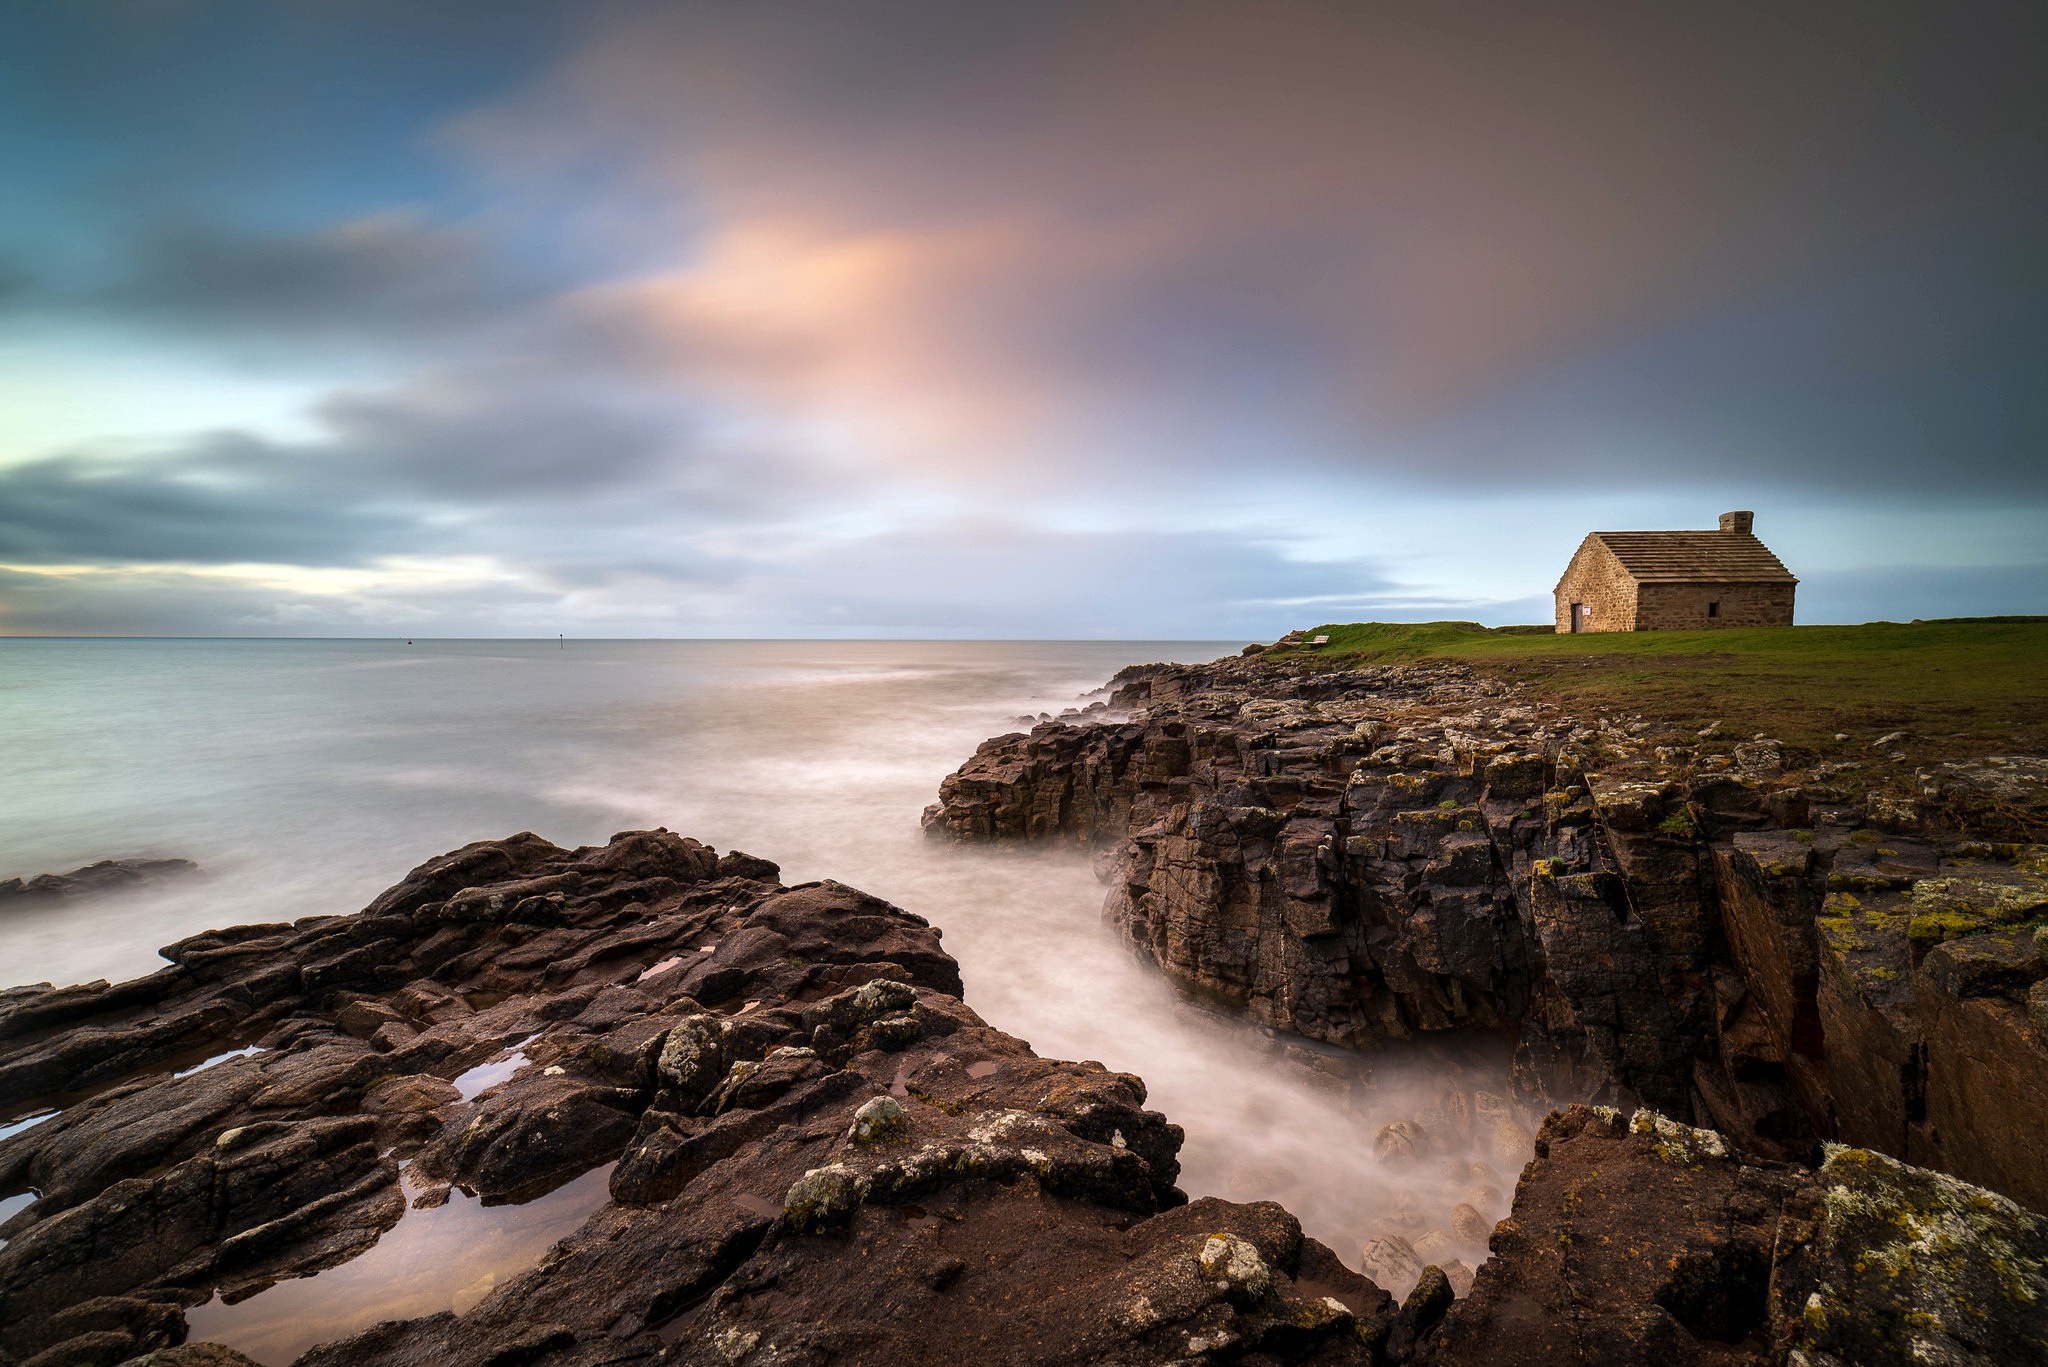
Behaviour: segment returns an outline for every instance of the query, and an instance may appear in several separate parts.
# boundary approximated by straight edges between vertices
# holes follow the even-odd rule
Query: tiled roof
[[[1604,532],[1593,533],[1637,582],[1702,582],[1797,583],[1796,579],[1754,534],[1718,531]]]

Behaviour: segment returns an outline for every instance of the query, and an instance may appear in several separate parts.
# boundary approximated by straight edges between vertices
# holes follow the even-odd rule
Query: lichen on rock
[[[2009,1363],[2048,1361],[2048,1223],[1999,1195],[1927,1169],[1914,1168],[1871,1150],[1833,1146],[1821,1170],[1823,1214],[1814,1247],[1816,1285],[1800,1310],[1795,1347],[1816,1367],[1832,1364]]]
[[[869,1146],[902,1139],[908,1134],[908,1117],[902,1106],[893,1097],[881,1096],[864,1103],[855,1114],[853,1123],[848,1133],[849,1142],[858,1146]]]
[[[1680,1166],[1693,1166],[1704,1161],[1728,1159],[1730,1151],[1724,1138],[1716,1132],[1685,1125],[1648,1109],[1637,1109],[1630,1118],[1629,1126],[1631,1133],[1651,1138],[1653,1152],[1663,1161]]]
[[[836,1163],[808,1171],[791,1186],[784,1200],[782,1216],[784,1223],[799,1233],[816,1233],[844,1225],[868,1194],[868,1183],[845,1165]]]
[[[1227,1232],[1208,1235],[1196,1257],[1205,1274],[1219,1281],[1233,1300],[1240,1304],[1253,1304],[1267,1297],[1273,1290],[1272,1271],[1256,1247],[1242,1237]]]
[[[707,1096],[725,1076],[727,1065],[724,1046],[730,1027],[720,1018],[706,1014],[696,1014],[686,1018],[671,1029],[661,1048],[657,1065],[660,1075],[665,1082],[695,1097]]]

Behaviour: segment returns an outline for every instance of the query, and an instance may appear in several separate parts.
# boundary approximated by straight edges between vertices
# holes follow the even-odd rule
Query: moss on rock
[[[1931,1170],[1915,1168],[1870,1150],[1836,1146],[1822,1168],[1822,1209],[1814,1251],[1818,1277],[1795,1326],[1795,1350],[1814,1363],[1890,1364],[2048,1361],[2048,1223],[2001,1196]]]
[[[785,1198],[783,1216],[784,1223],[799,1233],[817,1233],[843,1226],[866,1197],[869,1184],[842,1163],[809,1170],[791,1186]]]

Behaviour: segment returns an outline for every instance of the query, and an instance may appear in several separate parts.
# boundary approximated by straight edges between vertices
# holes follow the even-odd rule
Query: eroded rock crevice
[[[1994,789],[2004,814],[2042,807],[2044,765],[2022,756],[1928,771],[1925,809],[1888,792],[1848,792],[1837,773],[1787,769],[1783,747],[1763,736],[1715,756],[1683,729],[1622,717],[1585,717],[1457,663],[1336,669],[1245,659],[1193,666],[1139,666],[1117,675],[1104,706],[990,740],[946,782],[924,821],[930,835],[959,842],[1065,840],[1096,848],[1109,921],[1178,984],[1274,1029],[1358,1049],[1434,1032],[1515,1031],[1520,1098],[1543,1106],[1575,1100],[1641,1103],[1725,1133],[1750,1154],[1816,1160],[1821,1141],[1840,1139],[1961,1175],[2048,1210],[2048,1156],[2038,1119],[2048,1104],[2048,849],[1935,830],[1928,816],[1956,783]]]

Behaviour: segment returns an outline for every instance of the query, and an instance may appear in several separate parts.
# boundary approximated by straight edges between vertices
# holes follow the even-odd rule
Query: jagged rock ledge
[[[16,877],[0,881],[0,908],[51,902],[133,889],[144,885],[197,872],[199,866],[186,859],[123,858],[102,860],[65,874],[42,874],[26,879]]]
[[[1834,772],[1787,770],[1784,749],[1766,735],[1709,756],[1694,733],[1637,719],[1572,715],[1542,695],[1450,661],[1358,668],[1250,658],[1125,669],[1104,707],[989,740],[944,785],[924,821],[930,835],[961,842],[1070,841],[1097,849],[1109,920],[1174,980],[1276,1029],[1355,1048],[1428,1032],[1506,1030],[1518,1033],[1517,1083],[1524,1101],[1636,1101],[1724,1133],[1749,1154],[1816,1161],[1822,1141],[1843,1140],[1948,1171],[2048,1210],[2048,933],[2048,848],[1932,832],[1921,810],[1886,793],[1843,791]],[[2048,789],[2048,761],[2007,756],[1929,771],[1929,801],[1957,783],[1995,795],[2006,810],[2038,809]]]
[[[592,1210],[534,1263],[436,1311],[374,1324],[376,1302],[359,1307],[360,1330],[298,1355],[301,1367],[864,1363],[1505,1363],[1681,1361],[1758,1362],[2025,1361],[2048,1329],[2048,1230],[2004,1199],[1858,1151],[1836,1153],[1822,1171],[1741,1160],[1721,1138],[1651,1115],[1576,1109],[1548,1120],[1472,1296],[1457,1303],[1434,1268],[1398,1306],[1270,1203],[1187,1202],[1175,1185],[1180,1131],[1145,1105],[1142,1081],[1092,1065],[1041,1060],[963,1005],[957,968],[924,920],[834,882],[783,887],[772,864],[655,830],[572,851],[530,835],[472,845],[421,867],[359,915],[215,930],[168,947],[169,967],[132,983],[0,993],[0,1194],[40,1193],[0,1230],[0,1362],[10,1367],[234,1367],[250,1360],[191,1328],[283,1282],[345,1264],[461,1191],[512,1209],[602,1179]]]
[[[1180,1131],[1144,1107],[1143,1083],[1093,1064],[1044,1061],[962,1005],[958,969],[924,920],[835,882],[783,887],[773,864],[657,831],[622,834],[605,847],[563,850],[531,834],[472,846],[424,865],[358,915],[216,930],[167,947],[168,967],[135,982],[0,993],[0,1106],[16,1117],[63,1109],[0,1140],[0,1194],[40,1193],[0,1230],[0,1362],[77,1363],[239,1361],[187,1345],[187,1315],[347,1261],[457,1188],[492,1202],[530,1201],[610,1163],[607,1199],[534,1266],[469,1306],[373,1327],[305,1354],[304,1364],[1176,1360],[1203,1338],[1267,1350],[1275,1361],[1369,1361],[1357,1324],[1382,1339],[1401,1321],[1398,1308],[1273,1206],[1187,1201],[1175,1185]],[[476,1094],[455,1085],[497,1058],[508,1077]]]

